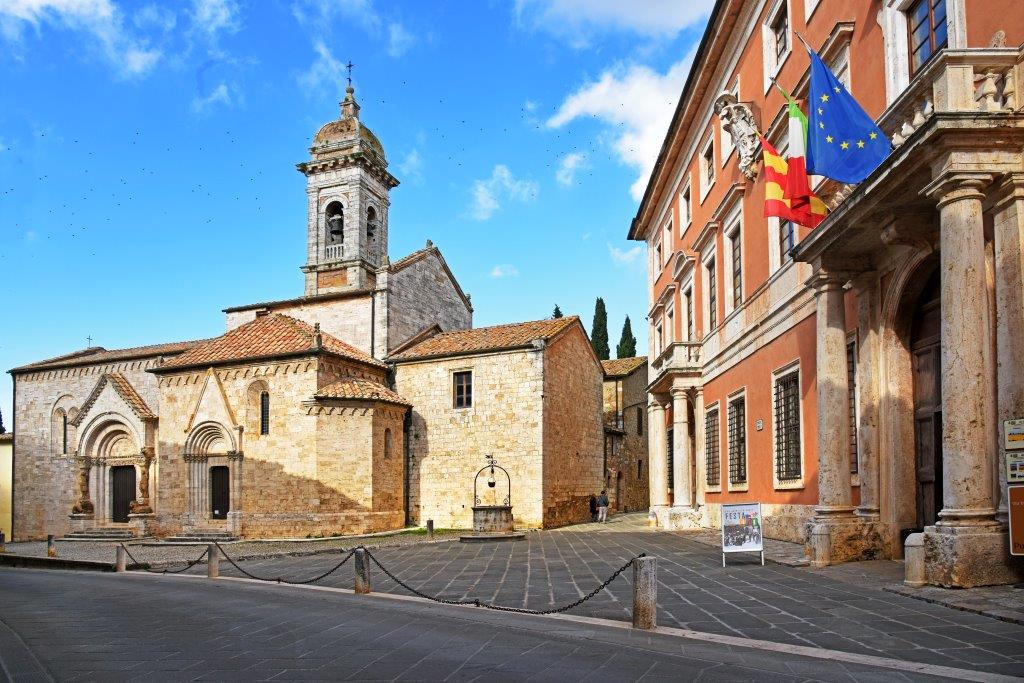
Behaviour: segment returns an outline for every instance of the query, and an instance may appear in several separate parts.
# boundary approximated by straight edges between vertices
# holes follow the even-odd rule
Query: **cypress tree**
[[[636,339],[632,332],[630,319],[627,314],[622,330],[621,337],[616,350],[617,358],[629,358],[636,356]]]
[[[608,360],[610,357],[609,340],[607,326],[607,314],[604,301],[599,296],[596,301],[591,337],[591,343],[595,353],[600,360]]]
[[[562,318],[563,314],[559,306],[556,303],[552,317],[554,319]]]
[[[6,433],[6,430],[3,424],[2,412],[0,412],[0,434],[2,434]]]

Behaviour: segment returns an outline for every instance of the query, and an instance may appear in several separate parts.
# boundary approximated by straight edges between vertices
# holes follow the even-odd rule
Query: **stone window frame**
[[[793,52],[794,35],[790,0],[776,0],[766,14],[762,27],[762,41],[764,73],[764,92],[767,93],[771,88],[773,79],[778,75]],[[786,50],[780,54],[778,48],[775,28],[782,17],[786,17]]]
[[[674,295],[667,304],[665,308],[664,319],[664,334],[663,349],[667,349],[672,344],[676,341],[675,325],[676,323],[675,316],[676,310]]]
[[[912,77],[911,71],[908,18],[906,12],[915,0],[883,0],[877,21],[882,26],[885,63],[886,104],[891,104],[908,88]],[[968,47],[966,27],[966,0],[946,0],[948,49],[962,49]]]
[[[268,436],[270,433],[270,398],[269,389],[265,389],[259,394],[260,408],[260,419],[259,436]]]
[[[807,450],[805,446],[805,418],[807,414],[800,389],[803,375],[801,359],[797,358],[773,371],[771,376],[772,424],[772,467],[773,489],[778,490],[800,490],[805,488]],[[784,480],[778,480],[776,464],[778,457],[776,431],[776,417],[778,408],[776,398],[776,386],[778,381],[795,372],[797,376],[799,419],[800,475],[798,479]]]
[[[72,453],[77,441],[77,430],[73,424],[73,420],[78,416],[78,409],[74,404],[74,398],[69,394],[62,394],[52,405],[50,411],[50,435],[49,442],[51,451],[53,456],[67,457]]]
[[[726,451],[729,463],[729,470],[727,478],[727,490],[731,492],[748,492],[751,472],[749,464],[749,412],[747,408],[747,387],[743,386],[726,397],[726,423],[727,447]],[[732,471],[732,454],[733,440],[727,437],[732,431],[731,427],[732,407],[734,403],[743,400],[744,410],[742,427],[743,431],[743,438],[744,482],[733,482]]]
[[[860,456],[859,421],[860,415],[859,394],[860,388],[856,381],[857,375],[857,367],[859,355],[859,342],[856,331],[848,333],[846,348],[849,388],[848,392],[851,403],[848,409],[851,421],[849,426],[850,434],[850,455],[852,486],[860,486],[860,476],[861,467]],[[850,358],[852,350],[852,373],[850,369]]]
[[[743,203],[741,198],[735,207],[731,208],[728,216],[724,222],[723,237],[724,254],[723,291],[725,295],[724,304],[724,317],[728,318],[733,312],[740,309],[745,300],[742,292],[743,280],[743,254],[744,250],[743,227]],[[740,282],[740,301],[735,301],[735,284],[736,274],[734,270],[735,253],[734,251],[736,242],[739,246],[740,264],[739,278]]]
[[[694,277],[692,273],[682,282],[680,289],[680,302],[682,315],[686,317],[682,319],[680,327],[682,331],[681,338],[682,341],[691,342],[695,341],[696,334],[695,313],[694,282]]]
[[[692,223],[693,213],[692,198],[692,186],[688,177],[687,181],[679,193],[680,220],[679,223],[679,237],[681,240]]]
[[[720,322],[718,318],[717,305],[718,270],[717,265],[717,238],[713,237],[705,252],[701,256],[701,270],[703,290],[702,312],[703,334],[705,338],[714,332]]]
[[[804,0],[805,25],[808,22],[820,4],[821,0]]]
[[[459,368],[453,368],[450,373],[450,384],[452,392],[452,397],[451,404],[453,409],[458,411],[471,410],[475,407],[475,396],[473,391],[474,377],[475,372],[473,367],[463,367]],[[457,383],[457,376],[469,374],[469,380],[468,384],[469,390],[468,404],[462,406],[458,405]]]
[[[715,130],[712,123],[708,138],[701,148],[698,157],[698,172],[700,183],[700,200],[702,204],[709,194],[711,189],[714,185],[717,178],[715,155]]]
[[[706,492],[717,493],[722,491],[721,478],[721,419],[720,402],[717,400],[705,407],[704,415],[700,418],[704,420],[705,429],[704,440],[704,454],[703,452],[705,480],[704,483]],[[717,469],[717,484],[709,484],[708,476],[712,470],[707,466],[711,461],[709,458],[708,447],[711,442],[711,436],[707,431],[707,425],[708,417],[713,413],[717,413],[717,427],[715,437]]]

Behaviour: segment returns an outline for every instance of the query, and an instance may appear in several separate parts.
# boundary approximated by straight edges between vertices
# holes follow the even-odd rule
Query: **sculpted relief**
[[[759,146],[758,129],[753,113],[745,104],[739,102],[733,93],[723,92],[717,99],[715,103],[715,110],[720,119],[723,129],[731,135],[733,143],[738,155],[739,168],[745,177],[752,180],[756,177],[757,171],[755,166],[757,159],[757,150]]]

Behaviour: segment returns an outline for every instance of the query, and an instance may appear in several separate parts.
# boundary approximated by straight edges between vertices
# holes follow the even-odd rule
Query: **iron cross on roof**
[[[355,65],[350,61],[345,65],[348,73],[347,78],[348,85],[351,86],[352,82],[352,70]]]

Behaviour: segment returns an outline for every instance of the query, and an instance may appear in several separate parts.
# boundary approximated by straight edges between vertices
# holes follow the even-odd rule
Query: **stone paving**
[[[439,543],[406,548],[380,548],[373,553],[393,574],[425,593],[451,599],[478,599],[505,606],[546,609],[571,603],[594,588],[628,560],[642,552],[659,557],[659,624],[708,632],[1020,676],[1024,676],[1024,627],[886,592],[878,582],[859,580],[866,569],[853,564],[814,571],[772,563],[762,567],[756,555],[732,555],[724,570],[717,549],[679,534],[652,533],[623,525],[610,524],[598,530],[591,525],[528,534],[524,541],[492,544]],[[322,555],[313,557],[264,559],[242,563],[247,571],[269,578],[308,579],[338,563],[338,556]],[[596,597],[573,610],[575,614],[622,620],[630,620],[631,590],[628,571]],[[374,591],[401,593],[406,592],[374,568]],[[347,566],[320,583],[351,588],[352,570]],[[226,563],[222,563],[222,575],[240,575]]]
[[[938,679],[913,673],[727,645],[684,640],[655,633],[600,627],[535,617],[292,588],[200,579],[9,569],[0,569],[0,677],[19,681],[76,680],[131,681],[375,680],[458,681],[668,681],[672,680],[763,681],[901,681]]]

